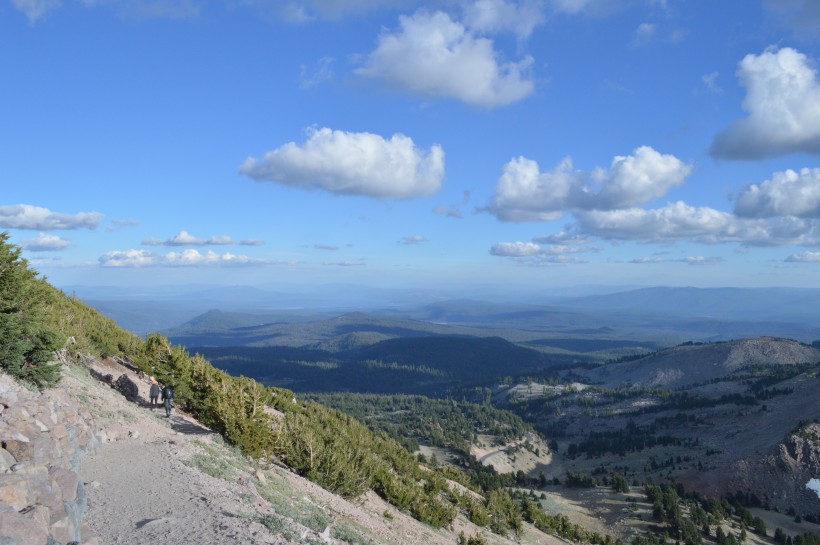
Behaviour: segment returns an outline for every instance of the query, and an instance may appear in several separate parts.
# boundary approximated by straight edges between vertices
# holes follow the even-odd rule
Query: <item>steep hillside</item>
[[[549,382],[533,382],[511,386],[499,385],[494,394],[495,402],[534,424],[559,454],[544,472],[549,479],[571,471],[585,476],[617,471],[630,480],[679,482],[687,488],[712,497],[753,493],[758,504],[811,517],[820,513],[820,497],[806,489],[809,479],[817,476],[817,432],[805,424],[820,420],[820,398],[817,393],[820,370],[820,353],[812,347],[784,339],[764,337],[730,342],[680,346],[632,361],[609,364],[593,369],[565,369],[551,376]]]
[[[190,415],[176,409],[167,420],[161,410],[151,411],[147,401],[148,382],[137,373],[112,360],[87,360],[88,369],[97,376],[127,376],[139,387],[139,397],[130,402],[114,389],[89,375],[84,365],[71,365],[61,387],[93,415],[103,446],[80,465],[89,501],[85,519],[102,543],[154,544],[158,540],[176,543],[197,543],[201,545],[260,543],[278,544],[303,543],[405,545],[453,545],[461,531],[470,536],[483,533],[490,544],[511,545],[514,541],[482,530],[461,516],[448,529],[436,529],[419,522],[369,491],[354,502],[333,494],[278,464],[249,460]],[[558,545],[559,541],[527,525],[522,535],[524,542]]]
[[[741,368],[759,365],[789,365],[820,362],[820,350],[791,340],[768,337],[758,337],[720,343],[680,345],[636,360],[608,364],[588,373],[588,379],[594,383],[599,382],[612,387],[627,383],[636,386],[672,388],[706,382],[721,378]]]

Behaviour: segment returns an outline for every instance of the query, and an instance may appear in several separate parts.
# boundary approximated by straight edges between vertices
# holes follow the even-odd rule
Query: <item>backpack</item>
[[[173,399],[174,395],[173,388],[169,386],[167,386],[163,389],[162,394],[162,396],[163,400],[168,400]]]

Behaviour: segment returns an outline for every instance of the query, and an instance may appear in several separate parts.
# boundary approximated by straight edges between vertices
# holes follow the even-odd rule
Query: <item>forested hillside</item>
[[[476,442],[478,433],[492,435],[503,443],[518,439],[527,431],[533,431],[532,426],[528,425],[518,416],[506,410],[498,409],[487,403],[483,405],[446,399],[435,399],[422,396],[331,393],[310,396],[322,404],[342,411],[373,428],[384,432],[403,444],[411,451],[417,450],[419,443],[455,449],[468,454],[470,445]]]

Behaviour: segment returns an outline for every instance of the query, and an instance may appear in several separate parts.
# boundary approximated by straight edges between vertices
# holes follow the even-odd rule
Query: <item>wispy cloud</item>
[[[48,12],[61,6],[63,2],[60,0],[12,0],[12,4],[29,19],[29,23],[34,23]]]
[[[152,19],[156,18],[169,19],[187,19],[199,16],[201,9],[200,1],[194,0],[82,0],[81,4],[88,8],[95,8],[104,7],[114,9],[121,17],[139,19]],[[62,6],[62,0],[12,0],[13,5],[26,16],[32,24],[48,13]]]
[[[423,3],[420,0],[274,0],[238,0],[238,4],[255,8],[265,13],[269,13],[285,21],[292,23],[303,24],[317,20],[337,20],[345,17],[359,15],[388,8],[401,7]]]
[[[719,74],[718,72],[711,72],[711,73],[702,75],[701,80],[707,91],[717,94],[720,94],[724,91],[718,86],[717,81]]]
[[[807,252],[792,254],[784,260],[788,262],[807,263],[820,263],[820,252],[805,251]]]
[[[106,229],[106,231],[110,232],[114,232],[124,227],[130,227],[137,226],[141,223],[137,220],[112,220],[109,225]]]
[[[560,232],[542,236],[534,237],[532,242],[545,245],[577,245],[589,243],[590,239],[586,236],[571,232],[565,231],[560,231]]]
[[[545,7],[543,2],[539,0],[523,0],[519,1],[497,0],[478,0],[464,3],[464,21],[466,26],[474,31],[483,33],[512,32],[521,38],[529,37],[535,28],[545,21]]]
[[[423,236],[419,235],[413,235],[411,236],[406,236],[398,241],[399,244],[408,245],[414,245],[423,243],[429,240]]]
[[[342,260],[344,261],[326,262],[321,263],[323,266],[340,267],[360,267],[366,264],[364,260]]]
[[[139,20],[150,19],[164,19],[181,20],[194,18],[199,16],[201,12],[201,3],[197,0],[81,0],[86,7],[107,7],[115,10],[118,15],[124,18],[130,18]]]
[[[463,214],[461,207],[466,205],[470,202],[471,192],[464,190],[461,202],[457,204],[445,205],[439,205],[433,208],[433,213],[437,215],[458,219],[463,218]]]
[[[657,25],[649,23],[642,23],[635,30],[632,42],[633,47],[640,47],[649,44],[655,37],[657,30]]]
[[[264,241],[257,239],[245,239],[241,241],[240,240],[239,244],[245,246],[260,246],[264,245]]]
[[[334,78],[334,73],[332,69],[332,65],[336,59],[326,56],[320,59],[314,66],[310,67],[303,65],[300,68],[300,73],[299,84],[301,88],[308,89],[333,80]]]
[[[415,146],[412,139],[401,134],[395,134],[389,139],[370,133],[354,133],[322,128],[308,130],[308,141],[302,145],[291,142],[265,154],[262,159],[248,158],[241,166],[239,172],[258,181],[266,181],[307,189],[320,189],[336,194],[405,199],[432,194],[440,188],[444,172],[444,151],[436,144],[426,152]]]
[[[0,228],[6,228],[30,230],[56,230],[95,229],[100,223],[104,215],[98,212],[83,212],[75,214],[69,214],[53,212],[46,208],[26,204],[0,206]]]
[[[458,219],[462,219],[463,215],[462,211],[456,207],[451,207],[440,205],[433,208],[433,213],[437,215]]]
[[[232,238],[226,235],[213,236],[208,239],[204,239],[194,236],[183,230],[176,235],[168,239],[159,239],[153,238],[142,241],[143,245],[178,246],[193,246],[216,245],[228,245],[233,243]]]
[[[318,250],[331,251],[335,251],[339,249],[339,247],[335,245],[316,243],[318,244],[314,244],[313,248]]]
[[[723,258],[719,257],[690,256],[682,258],[676,259],[654,256],[635,258],[627,263],[636,264],[651,264],[674,263],[681,263],[694,266],[701,265],[714,265],[723,262]]]

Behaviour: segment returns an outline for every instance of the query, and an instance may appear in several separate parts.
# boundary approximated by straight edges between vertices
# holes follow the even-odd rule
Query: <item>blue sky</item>
[[[419,2],[411,0],[232,0],[1,0],[0,5],[0,188],[0,226],[36,268],[58,285],[352,283],[382,286],[488,286],[522,289],[581,284],[820,287],[820,5],[813,0],[741,0],[714,2],[671,0],[502,0]]]

